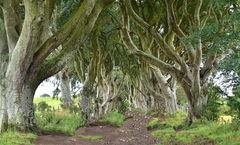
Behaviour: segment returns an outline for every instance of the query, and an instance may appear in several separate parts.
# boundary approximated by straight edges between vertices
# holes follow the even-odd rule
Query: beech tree
[[[120,72],[115,70],[119,67],[118,64],[115,64],[116,58],[112,52],[113,52],[114,47],[112,46],[113,40],[109,39],[106,35],[112,35],[102,32],[107,30],[102,29],[103,25],[107,25],[111,27],[109,23],[111,21],[108,16],[102,15],[96,25],[92,33],[91,38],[88,43],[85,43],[84,48],[88,48],[90,49],[78,50],[75,61],[74,66],[78,76],[83,85],[80,96],[80,108],[81,113],[87,122],[95,120],[109,112],[112,108],[113,101],[119,96],[120,89],[124,81],[124,77],[122,80],[122,83],[119,83],[119,78],[116,74]],[[118,33],[111,32],[113,35]],[[111,31],[110,27],[107,31]],[[107,10],[103,12],[106,13]],[[111,38],[115,39],[114,37]]]
[[[61,93],[61,97],[62,107],[65,109],[67,109],[71,107],[73,103],[72,99],[71,98],[70,82],[70,78],[68,70],[68,68],[65,68],[59,72],[60,81]]]
[[[141,59],[164,72],[172,75],[181,85],[185,92],[190,106],[189,117],[189,123],[191,123],[193,117],[200,118],[204,106],[207,102],[207,97],[204,92],[204,89],[207,89],[207,80],[209,76],[218,66],[220,61],[228,54],[230,49],[236,45],[236,39],[232,37],[238,35],[238,30],[233,26],[228,25],[229,21],[234,22],[234,18],[238,13],[234,4],[234,1],[208,1],[202,0],[190,1],[186,0],[182,1],[173,0],[157,1],[159,0],[143,1],[138,1],[122,0],[123,18],[122,34],[124,43],[132,52]],[[158,52],[162,54],[159,58],[138,46],[134,40],[138,35],[131,34],[132,26],[131,27],[132,22],[142,30],[145,35],[150,35],[150,40],[154,40],[158,48]],[[147,7],[139,12],[145,13],[147,9],[151,9],[152,12],[160,9],[162,13],[158,13],[151,21],[144,20],[144,14],[143,16],[139,14],[135,7],[139,7],[144,1]],[[164,61],[166,56],[170,61]]]
[[[0,12],[1,24],[1,32],[0,39],[2,43],[0,48],[1,68],[1,84],[0,88],[1,92],[0,104],[1,108],[0,113],[0,130],[4,130],[12,126],[16,126],[18,129],[25,130],[34,130],[36,127],[34,115],[33,98],[35,91],[39,84],[45,79],[55,74],[59,71],[62,70],[66,62],[70,60],[74,53],[74,50],[85,41],[92,29],[99,15],[106,5],[113,1],[109,0],[86,0],[82,1],[79,7],[71,18],[55,32],[51,35],[50,25],[52,22],[52,16],[55,6],[55,0],[30,0],[32,1],[26,0],[21,1],[15,0],[0,0],[1,9]],[[56,55],[52,55],[59,45],[63,46]],[[21,10],[24,9],[24,16],[22,15]]]

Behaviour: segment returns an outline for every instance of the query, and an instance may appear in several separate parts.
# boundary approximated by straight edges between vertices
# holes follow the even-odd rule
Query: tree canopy
[[[240,14],[239,7],[239,1],[235,0],[127,0],[40,0],[0,0],[0,80],[0,130],[4,130],[13,125],[22,130],[36,130],[33,101],[34,93],[41,82],[58,73],[60,77],[63,96],[66,108],[72,106],[70,89],[68,88],[70,83],[69,79],[73,77],[73,84],[79,81],[82,85],[80,96],[80,112],[87,122],[100,117],[108,112],[127,104],[134,108],[143,108],[148,111],[157,110],[162,113],[171,113],[176,112],[178,108],[176,92],[179,85],[184,92],[189,106],[188,122],[190,125],[195,118],[202,118],[205,106],[209,99],[208,90],[213,82],[209,78],[217,72],[233,73],[238,79],[240,74],[239,55],[239,38],[240,26],[239,18]]]

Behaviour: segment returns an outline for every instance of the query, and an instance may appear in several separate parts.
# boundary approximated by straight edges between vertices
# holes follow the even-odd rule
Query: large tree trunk
[[[145,112],[147,112],[151,111],[153,106],[152,107],[153,103],[152,105],[153,98],[150,94],[145,92],[146,90],[142,87],[141,86],[143,85],[140,85],[139,88],[134,88],[133,91],[133,95],[130,95],[129,98],[131,100],[130,103],[131,101],[131,106],[136,109],[140,109]]]
[[[153,94],[154,98],[153,96],[154,100],[154,110],[159,112],[162,113],[174,113],[176,112],[178,107],[177,106],[177,101],[176,94],[172,92],[170,92],[171,94],[171,96],[166,96],[165,94],[157,95],[160,93],[156,94]]]
[[[3,81],[2,76],[1,77],[0,92],[0,131],[4,131],[8,128],[7,127],[6,125],[8,124],[7,121],[8,120],[7,117],[7,108],[6,101],[6,97],[5,88],[6,90],[5,86],[6,87]]]
[[[192,122],[193,118],[201,119],[205,104],[206,105],[207,105],[207,101],[208,99],[207,95],[202,95],[198,96],[187,96],[192,98],[190,99],[189,100],[189,121]]]
[[[161,74],[161,73],[159,70],[157,77],[159,81],[159,83],[161,90],[163,97],[164,95],[166,110],[164,110],[168,113],[174,113],[176,112],[178,108],[177,105],[176,88],[176,80],[171,76],[167,81],[167,77]]]
[[[173,113],[177,111],[177,107],[176,88],[176,83],[175,79],[171,76],[167,75],[168,76],[163,75],[161,71],[159,69],[155,69],[150,71],[150,75],[146,75],[144,76],[144,80],[142,83],[146,86],[147,90],[144,92],[149,92],[154,99],[154,110],[159,112],[160,113]]]
[[[65,109],[68,109],[72,104],[71,94],[70,89],[70,81],[67,69],[63,69],[59,74],[60,78],[61,94],[62,107]]]
[[[190,104],[191,106],[191,112],[196,118],[200,118],[202,117],[203,109],[204,111],[204,106],[208,104],[207,103],[208,97],[206,96],[197,96],[199,97],[194,97],[194,98]]]
[[[203,111],[204,107],[207,103],[208,97],[207,95],[203,95],[205,94],[202,86],[199,85],[201,84],[194,84],[198,86],[197,87],[192,84],[192,86],[190,86],[184,82],[181,83],[181,84],[187,97],[189,105],[188,112],[188,123],[190,124],[192,123],[194,118],[200,119],[202,116]],[[192,88],[198,88],[197,90]]]
[[[3,130],[3,131],[7,129],[7,120],[6,99],[6,92],[5,94],[6,88],[6,80],[5,76],[7,68],[8,58],[8,51],[6,35],[4,27],[4,23],[2,19],[0,17],[0,72],[1,70],[0,75],[0,131]]]
[[[55,1],[48,1],[40,2],[36,0],[24,0],[23,2],[25,10],[25,13],[23,25],[19,24],[20,17],[20,13],[18,13],[18,6],[21,5],[17,2],[19,1],[9,0],[7,1],[3,1],[3,6],[1,6],[4,12],[4,20],[8,43],[8,47],[9,47],[7,55],[9,59],[7,66],[7,71],[2,73],[6,81],[0,80],[2,85],[0,86],[2,96],[0,96],[1,105],[0,116],[0,131],[8,124],[10,126],[14,126],[22,130],[31,130],[35,128],[33,101],[33,96],[38,85],[45,79],[59,72],[64,66],[68,60],[63,59],[68,59],[74,49],[77,42],[83,43],[92,29],[100,13],[104,7],[113,0],[102,1],[90,0],[84,0],[74,16],[51,37],[44,35],[49,33],[48,28],[53,10]],[[51,59],[46,59],[57,47],[64,43],[65,48],[63,48],[57,56],[52,56]],[[6,65],[0,61],[1,67]]]
[[[7,86],[7,91],[6,95],[7,99],[7,108],[8,124],[8,128],[15,127],[20,130],[27,131],[36,131],[36,125],[34,113],[33,99],[34,95],[36,89],[31,87],[32,85],[25,84],[21,87],[20,88],[16,88],[16,83],[14,82],[9,82]]]
[[[88,67],[88,72],[86,78],[86,80],[84,82],[83,88],[81,92],[80,109],[80,113],[81,111],[82,116],[87,122],[87,124],[90,120],[91,109],[90,106],[93,96],[95,92],[94,83],[95,85],[96,73],[97,63],[98,57],[93,57]],[[94,56],[97,56],[97,52],[96,51]]]
[[[86,123],[90,123],[89,122],[91,118],[91,111],[92,113],[91,102],[93,97],[94,91],[93,93],[93,89],[88,86],[84,86],[82,91],[81,93],[80,108],[81,114],[84,119],[85,119]]]
[[[99,84],[98,85],[97,91],[97,95],[96,97],[98,101],[99,99],[98,103],[97,107],[98,107],[97,109],[98,111],[96,115],[96,119],[102,116],[107,113],[109,108],[109,104],[108,100],[112,97],[113,93],[112,91],[113,91],[112,89],[111,82],[108,82],[111,80],[103,80],[103,82]]]
[[[105,115],[111,111],[116,98],[119,96],[119,90],[122,86],[122,82],[119,84],[118,85],[116,81],[120,81],[118,80],[114,80],[113,78],[114,73],[112,72],[108,72],[110,73],[106,76],[105,74],[101,74],[101,82],[98,82],[98,85],[96,99],[98,100],[97,102],[98,104],[96,110],[97,110],[96,115],[96,119]],[[125,80],[121,80],[123,81]]]

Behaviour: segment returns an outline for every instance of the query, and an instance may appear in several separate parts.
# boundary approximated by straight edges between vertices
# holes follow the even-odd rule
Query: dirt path
[[[121,128],[117,128],[109,126],[95,126],[80,128],[76,133],[76,135],[71,137],[63,135],[47,135],[39,136],[39,137],[34,143],[34,144],[39,145],[156,145],[158,142],[158,140],[154,138],[150,135],[150,132],[146,129],[146,125],[150,119],[150,117],[142,115],[142,114],[134,112],[135,113],[131,112],[127,115],[133,117],[131,118],[127,119],[124,124]],[[81,139],[80,135],[85,136],[101,136],[104,138],[101,140],[89,140]]]

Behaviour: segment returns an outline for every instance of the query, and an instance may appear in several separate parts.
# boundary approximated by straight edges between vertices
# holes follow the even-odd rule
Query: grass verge
[[[84,122],[80,115],[71,114],[66,111],[60,111],[58,112],[52,112],[48,113],[48,112],[41,113],[37,113],[36,116],[37,123],[42,130],[48,132],[52,132],[63,133],[69,135],[74,135],[75,131],[80,127],[84,125]]]
[[[107,124],[117,127],[121,127],[123,124],[125,120],[125,116],[123,114],[116,112],[112,112],[99,119],[99,123],[103,124]]]
[[[37,138],[37,136],[33,134],[29,133],[21,133],[14,131],[6,131],[8,132],[0,133],[0,145],[32,145],[31,141],[32,141]]]
[[[240,139],[240,128],[233,125],[234,124],[228,123],[222,124],[221,122],[203,121],[196,121],[190,126],[185,126],[181,124],[183,124],[185,115],[179,112],[174,115],[170,115],[162,119],[158,119],[154,118],[155,119],[151,120],[147,126],[156,129],[156,130],[152,132],[152,135],[156,137],[161,139],[163,145],[164,144],[177,144],[181,145],[186,144],[190,145],[197,144],[207,144],[228,145],[239,145]],[[180,128],[178,127],[181,126]]]

